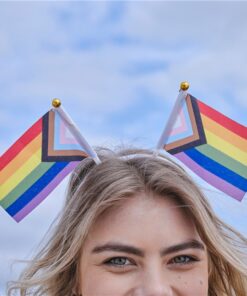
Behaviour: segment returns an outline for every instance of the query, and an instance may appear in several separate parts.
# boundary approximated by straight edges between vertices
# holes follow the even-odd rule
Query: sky
[[[247,20],[246,16],[247,2],[159,1],[82,1],[78,2],[56,1],[0,1],[0,155],[4,152],[17,138],[50,108],[52,98],[58,97],[89,143],[94,146],[102,145],[112,148],[119,145],[132,145],[143,148],[154,148],[164,127],[178,94],[180,82],[186,80],[190,82],[189,93],[228,116],[246,126],[247,122],[247,64]],[[28,259],[37,251],[37,247],[63,205],[68,178],[66,178],[41,205],[19,224],[14,221],[0,207],[0,296],[4,296],[6,282],[16,278],[23,265],[13,263],[18,259]],[[214,209],[221,218],[247,236],[247,197],[240,203],[219,192],[192,174],[207,196]]]

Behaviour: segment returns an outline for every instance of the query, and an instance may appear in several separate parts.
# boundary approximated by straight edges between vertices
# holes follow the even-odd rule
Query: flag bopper
[[[79,142],[74,130],[74,126],[67,120],[65,119],[57,109],[51,109],[28,129],[0,158],[0,205],[18,222],[20,221],[44,200],[57,185],[77,166],[80,161],[89,156],[94,156],[89,145],[85,142],[84,148]]]
[[[189,94],[187,94],[181,101],[175,118],[170,128],[162,147],[178,159],[203,179],[213,186],[237,200],[241,201],[247,191],[247,127],[240,124],[227,117]]]

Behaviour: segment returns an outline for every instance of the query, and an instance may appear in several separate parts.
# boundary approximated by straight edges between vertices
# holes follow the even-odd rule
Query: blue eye
[[[120,267],[128,265],[129,265],[133,264],[125,257],[116,257],[112,258],[104,262],[104,264],[109,265]]]
[[[180,264],[180,265],[193,263],[194,262],[199,260],[191,256],[185,255],[181,255],[179,256],[174,257],[172,260],[171,259],[169,263],[172,264]]]

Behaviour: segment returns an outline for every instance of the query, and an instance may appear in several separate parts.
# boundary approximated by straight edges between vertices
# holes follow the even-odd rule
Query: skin
[[[80,293],[84,296],[208,296],[208,260],[206,247],[200,238],[192,222],[181,209],[169,199],[151,196],[143,193],[125,201],[121,206],[109,210],[96,221],[84,245],[80,263]]]

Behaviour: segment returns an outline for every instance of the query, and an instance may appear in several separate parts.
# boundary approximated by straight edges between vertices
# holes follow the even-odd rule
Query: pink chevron
[[[60,123],[61,123],[59,127],[59,136],[60,144],[78,144],[78,143],[74,137],[68,137],[66,133],[68,130],[67,125],[66,127],[66,122],[63,120],[61,120]]]
[[[172,135],[176,135],[181,133],[185,131],[186,131],[187,127],[185,118],[184,114],[184,110],[182,108],[179,112],[178,116],[180,120],[180,124],[181,122],[180,126],[176,127],[178,128],[173,128],[170,134],[172,137]]]

